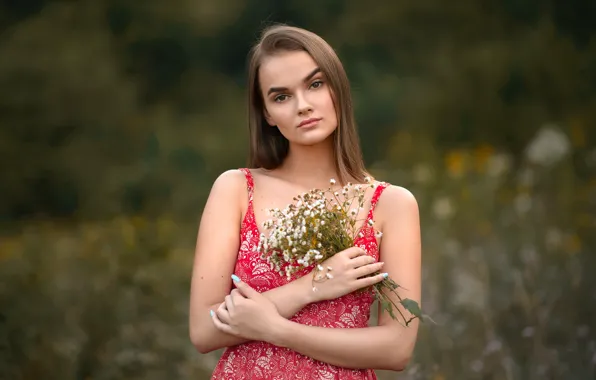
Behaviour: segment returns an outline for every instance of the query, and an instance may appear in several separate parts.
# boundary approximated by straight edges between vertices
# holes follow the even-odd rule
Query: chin
[[[298,139],[294,142],[299,145],[309,146],[313,146],[330,142],[333,140],[333,134],[326,134],[323,136],[315,136],[304,138]]]
[[[320,127],[309,131],[299,131],[298,136],[296,136],[295,142],[302,145],[315,145],[320,144],[333,139],[335,128],[322,128]]]

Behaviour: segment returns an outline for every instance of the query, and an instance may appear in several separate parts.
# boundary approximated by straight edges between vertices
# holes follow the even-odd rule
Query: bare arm
[[[199,228],[192,274],[189,318],[190,340],[202,354],[221,348],[236,345],[248,340],[219,331],[212,323],[209,310],[216,310],[230,292],[232,285],[230,277],[233,272],[240,244],[240,226],[243,210],[246,206],[248,196],[244,174],[234,169],[224,173],[215,181],[203,212]],[[303,278],[263,293],[263,295],[273,302],[281,316],[288,319],[311,302],[310,282],[307,278]]]
[[[399,371],[404,369],[412,354],[417,336],[418,320],[413,321],[408,327],[404,327],[383,311],[379,309],[379,326],[355,329],[335,329],[302,325],[288,320],[281,320],[274,327],[271,339],[271,343],[291,349],[320,361],[347,368],[365,368],[386,369]],[[385,263],[384,268],[394,280],[405,288],[400,288],[400,296],[420,302],[421,292],[421,248],[418,205],[412,194],[403,188],[392,187],[386,189],[377,207],[377,219],[382,221],[384,235],[381,244],[381,258]],[[408,312],[402,308],[404,315],[409,316]]]

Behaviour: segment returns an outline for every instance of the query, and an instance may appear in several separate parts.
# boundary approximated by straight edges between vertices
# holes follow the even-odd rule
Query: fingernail
[[[213,317],[214,315],[214,313],[211,309],[210,311],[210,316]]]
[[[381,275],[385,278],[386,278],[390,275],[388,273],[384,273]]]
[[[379,265],[382,266],[384,265],[384,262],[379,262]]]
[[[237,283],[238,282],[240,282],[239,276],[238,278],[235,274],[232,274],[231,277],[233,281]]]

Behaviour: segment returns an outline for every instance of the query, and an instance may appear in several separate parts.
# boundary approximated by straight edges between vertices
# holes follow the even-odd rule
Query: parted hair
[[[250,136],[249,157],[249,167],[255,168],[274,169],[282,164],[289,151],[289,142],[276,127],[269,126],[264,115],[264,101],[259,82],[259,70],[263,59],[281,52],[296,51],[305,51],[311,56],[327,79],[337,116],[338,125],[333,135],[334,158],[339,182],[344,184],[350,181],[362,182],[367,174],[364,165],[354,114],[349,81],[342,63],[333,49],[323,38],[312,32],[297,27],[277,24],[266,28],[250,52],[248,69],[249,131]]]

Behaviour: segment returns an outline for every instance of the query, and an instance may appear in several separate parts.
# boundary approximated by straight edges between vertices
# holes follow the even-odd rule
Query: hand
[[[225,297],[225,301],[220,305],[216,311],[211,313],[212,319],[216,327],[223,332],[239,337],[250,340],[269,341],[276,325],[280,320],[284,320],[278,312],[276,307],[271,301],[242,281],[235,281],[236,289],[233,289],[230,294]]]
[[[328,273],[332,275],[332,278],[327,278],[320,282],[312,282],[317,290],[312,294],[313,302],[334,299],[350,293],[356,290],[373,285],[382,281],[386,278],[386,274],[380,274],[368,277],[364,277],[372,274],[380,270],[384,263],[382,262],[377,262],[362,249],[358,247],[351,247],[336,254],[321,264],[323,268],[321,272],[324,276]],[[309,281],[319,273],[315,272],[305,276]]]

